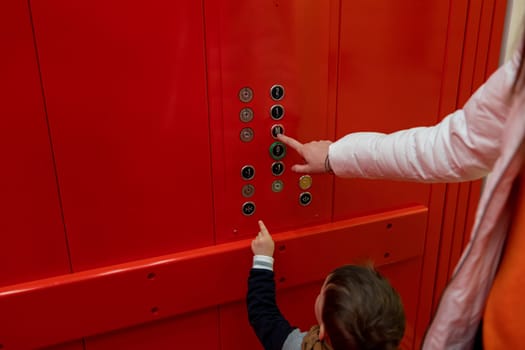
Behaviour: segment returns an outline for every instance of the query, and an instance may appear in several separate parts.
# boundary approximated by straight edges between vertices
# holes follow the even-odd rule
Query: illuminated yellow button
[[[299,186],[302,190],[306,190],[310,188],[312,185],[312,177],[309,175],[304,175],[300,177],[299,182]]]

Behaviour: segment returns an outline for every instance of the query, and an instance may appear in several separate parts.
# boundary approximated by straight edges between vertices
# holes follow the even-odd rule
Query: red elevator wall
[[[221,242],[252,236],[257,227],[256,220],[262,217],[274,232],[331,221],[332,178],[324,176],[313,177],[311,188],[302,191],[298,184],[300,176],[291,172],[288,167],[301,159],[289,149],[281,160],[284,167],[282,175],[272,175],[272,165],[280,160],[271,157],[270,148],[276,140],[271,133],[273,125],[281,125],[287,134],[310,138],[329,138],[333,132],[334,124],[333,116],[327,116],[330,101],[328,87],[336,81],[332,70],[335,63],[337,24],[335,20],[335,1],[313,2],[292,1],[278,2],[250,0],[240,3],[236,1],[209,1],[205,12],[213,15],[207,16],[207,41],[209,52],[211,116],[214,168],[213,179],[218,191],[214,191],[214,196],[217,240]],[[280,100],[274,100],[269,92],[275,84],[283,87],[285,96]],[[241,176],[241,168],[252,165],[256,173],[252,180],[244,180]],[[249,87],[253,92],[253,100],[246,102],[241,101],[239,95],[242,87]],[[250,216],[244,216],[241,207],[247,202],[254,202],[256,212]],[[271,118],[271,107],[281,105],[285,114],[280,118]],[[253,111],[253,120],[243,122],[239,116],[247,107]],[[312,198],[310,205],[300,205],[300,194],[308,191]],[[253,141],[243,141],[240,136],[246,129],[253,134]],[[254,186],[253,196],[243,196],[243,187],[247,185]],[[272,185],[279,181],[282,185],[282,191],[274,191]],[[213,52],[213,47],[221,47],[218,53]]]
[[[134,1],[7,0],[0,7],[0,45],[10,54],[0,57],[2,104],[0,108],[2,146],[5,151],[2,185],[0,241],[7,248],[0,260],[8,269],[0,273],[0,308],[5,316],[0,323],[0,349],[163,349],[183,347],[214,349],[250,349],[261,348],[247,321],[245,302],[246,282],[252,258],[250,246],[259,218],[265,221],[276,241],[275,272],[279,305],[291,323],[307,330],[314,322],[313,304],[326,274],[341,264],[373,261],[399,291],[406,309],[407,327],[402,349],[418,347],[430,317],[438,271],[437,263],[456,251],[440,250],[443,223],[456,219],[454,211],[445,210],[447,188],[443,185],[347,179],[322,174],[304,178],[289,169],[302,159],[289,148],[281,159],[276,154],[272,127],[278,125],[298,140],[334,139],[354,131],[390,132],[415,125],[431,125],[456,107],[457,97],[471,91],[461,72],[484,70],[485,63],[499,53],[494,50],[478,53],[486,57],[477,60],[461,47],[481,47],[492,40],[489,30],[478,37],[461,35],[482,25],[501,27],[502,3],[491,6],[461,0],[456,2],[402,0],[394,3],[338,0],[276,0]],[[468,15],[484,8],[484,17],[474,24]],[[284,92],[281,99],[271,95],[275,85]],[[471,198],[456,201],[464,210]],[[285,112],[277,118],[271,110]],[[283,173],[271,173],[276,165]]]
[[[0,182],[0,286],[66,273],[70,272],[64,229],[62,223],[50,142],[47,127],[39,75],[27,2],[16,0],[5,0],[0,3],[0,80],[0,157],[1,161]]]
[[[209,132],[206,95],[206,75],[202,15],[202,4],[198,2],[178,2],[159,0],[150,2],[37,0],[32,2],[34,21],[48,111],[73,268],[77,271],[213,244],[212,198]]]
[[[363,1],[343,2],[342,7],[338,97],[337,104],[337,139],[351,132],[370,131],[389,133],[405,128],[432,125],[439,119],[440,88],[443,77],[443,61],[447,36],[447,17],[450,5],[445,1],[417,2],[406,0],[386,3]],[[336,179],[334,195],[334,218],[344,218],[406,205],[410,203],[430,203],[430,185],[402,182]],[[370,23],[374,23],[374,30],[368,35],[360,35],[370,30]],[[352,198],[362,198],[367,200],[348,200]]]

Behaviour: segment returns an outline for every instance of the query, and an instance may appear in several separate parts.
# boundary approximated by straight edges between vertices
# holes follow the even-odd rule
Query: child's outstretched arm
[[[260,231],[255,239],[253,240],[251,245],[254,256],[253,265],[249,275],[248,284],[247,301],[248,317],[251,325],[260,341],[266,350],[281,350],[286,339],[294,329],[282,315],[276,303],[275,296],[275,285],[273,267],[273,261],[274,243],[270,234],[262,221],[258,221],[259,225]]]

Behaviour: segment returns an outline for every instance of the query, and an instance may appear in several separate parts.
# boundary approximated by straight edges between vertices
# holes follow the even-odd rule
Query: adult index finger
[[[282,142],[292,148],[296,151],[302,156],[302,152],[303,144],[296,140],[295,139],[283,134],[278,134],[277,136],[278,140]]]

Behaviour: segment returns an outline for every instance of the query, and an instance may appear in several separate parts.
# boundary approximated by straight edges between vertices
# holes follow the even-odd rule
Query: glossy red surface
[[[14,0],[0,1],[0,74],[0,157],[1,161],[0,182],[0,286],[61,274],[69,272],[69,266],[64,229],[62,223],[51,150],[45,114],[29,12],[26,1]]]
[[[434,124],[438,119],[440,93],[443,76],[443,59],[447,42],[447,15],[450,3],[441,1],[419,2],[405,0],[387,4],[378,1],[342,1],[341,19],[340,60],[336,138],[342,137],[350,132],[361,131],[391,132],[410,127]],[[429,204],[430,185],[400,182],[336,179],[334,191],[334,218],[339,219],[401,206],[411,203]],[[349,198],[360,198],[364,200],[349,200]],[[375,23],[372,31],[369,23]]]
[[[455,47],[454,57],[461,58],[461,69],[454,73],[460,76],[459,85],[454,96],[450,95],[444,106],[449,109],[459,108],[467,101],[469,97],[490,75],[497,67],[501,42],[506,1],[485,1],[481,3],[466,3],[462,12],[456,16],[454,23],[456,27],[460,28],[456,33],[464,33],[464,41]],[[447,185],[441,240],[439,248],[440,253],[436,272],[434,293],[432,309],[436,309],[439,302],[439,297],[453,273],[456,263],[469,239],[482,186],[481,181]],[[450,86],[457,83],[457,78],[452,78],[456,75],[449,74],[451,81]],[[453,91],[451,88],[444,91]],[[466,16],[469,20],[464,22]]]
[[[38,0],[6,0],[0,4],[0,48],[9,54],[0,56],[0,143],[4,168],[0,175],[0,242],[5,248],[0,256],[0,324],[0,348],[7,350],[48,346],[52,349],[93,349],[201,347],[208,349],[250,349],[259,347],[246,319],[244,300],[247,274],[251,263],[250,240],[257,230],[256,220],[263,218],[277,239],[276,268],[280,306],[292,322],[306,329],[313,324],[312,303],[327,272],[339,265],[371,258],[401,292],[409,319],[402,349],[417,348],[441,292],[466,241],[479,191],[479,184],[427,185],[380,181],[342,180],[327,176],[313,176],[312,203],[304,208],[298,204],[298,176],[288,169],[300,157],[290,150],[283,160],[287,169],[281,177],[271,175],[268,149],[273,140],[270,134],[270,86],[280,83],[285,87],[283,124],[287,133],[302,140],[332,139],[353,131],[369,130],[387,132],[410,126],[432,123],[459,106],[496,66],[506,1],[421,2],[405,0],[390,4],[365,1],[218,1],[186,2],[155,0],[149,2]],[[256,166],[256,177],[248,182],[241,179],[240,168],[247,163]],[[255,97],[247,104],[238,100],[239,88],[251,86]],[[250,199],[258,205],[254,216],[242,216],[241,204]],[[240,129],[251,126],[255,136],[253,142],[240,142]],[[250,106],[256,114],[251,122],[240,122],[239,111]],[[255,186],[255,196],[245,199],[240,190],[246,182]],[[273,180],[282,179],[285,190],[276,194],[269,188]]]
[[[100,1],[35,0],[32,5],[46,99],[73,267],[77,271],[209,245],[214,243],[211,170],[202,10],[202,2],[154,1],[150,2]]]
[[[246,292],[246,280],[252,258],[252,254],[249,247],[251,240],[244,240],[235,242],[101,268],[53,278],[0,288],[0,306],[4,316],[0,320],[0,343],[5,349],[18,348],[33,348],[63,342],[81,337],[100,334],[233,302],[243,300]],[[322,279],[332,270],[341,264],[354,263],[361,259],[369,258],[378,266],[390,265],[396,266],[407,261],[416,261],[418,267],[423,253],[427,211],[423,206],[411,208],[297,230],[275,235],[278,290],[299,287]],[[418,268],[405,275],[403,269],[392,273],[393,280],[398,286],[417,285],[420,277]],[[405,294],[404,299],[408,305],[409,323],[414,324],[414,309],[417,303],[413,295]],[[111,343],[127,341],[108,336],[99,338],[103,348],[104,338]],[[215,324],[206,326],[209,333],[202,336],[212,336],[217,329]],[[320,259],[304,259],[304,256],[317,256],[325,252],[331,252]],[[237,322],[246,322],[246,314],[237,314]],[[161,331],[152,326],[150,330],[154,334]],[[204,313],[201,317],[212,317],[211,313]],[[134,338],[134,332],[125,333]]]
[[[338,6],[337,1],[309,2],[298,0],[285,2],[249,0],[240,4],[236,1],[206,1],[206,14],[216,14],[207,16],[207,39],[210,86],[210,107],[214,182],[221,190],[214,192],[215,218],[218,243],[252,236],[257,226],[257,220],[262,218],[276,231],[330,222],[332,214],[332,178],[324,176],[313,176],[312,188],[306,190],[312,194],[312,203],[304,207],[298,202],[302,191],[298,184],[300,176],[290,171],[291,165],[300,161],[299,156],[290,149],[283,159],[285,170],[282,176],[272,176],[271,167],[274,160],[270,157],[269,148],[275,140],[271,135],[271,127],[275,124],[283,124],[286,133],[303,140],[332,138],[335,126],[333,116],[327,114],[332,102],[328,96],[330,84],[335,84],[335,71],[337,56],[332,53],[337,51]],[[281,84],[286,92],[282,101],[273,101],[270,95],[271,86]],[[281,104],[285,112],[282,120],[276,121],[270,117],[270,108],[276,104]],[[253,100],[244,104],[238,97],[240,89],[246,86],[253,90]],[[252,165],[255,169],[255,177],[248,182],[239,176],[244,165]],[[242,215],[241,208],[245,201],[253,201],[256,206],[256,213],[249,217]],[[241,130],[246,127],[252,128],[255,137],[252,142],[242,142],[239,136]],[[254,117],[251,122],[242,122],[239,117],[240,110],[247,107],[253,109]],[[253,197],[245,198],[241,193],[243,185],[250,183],[256,188]],[[276,193],[272,191],[272,182],[277,180],[283,181],[283,191]]]

